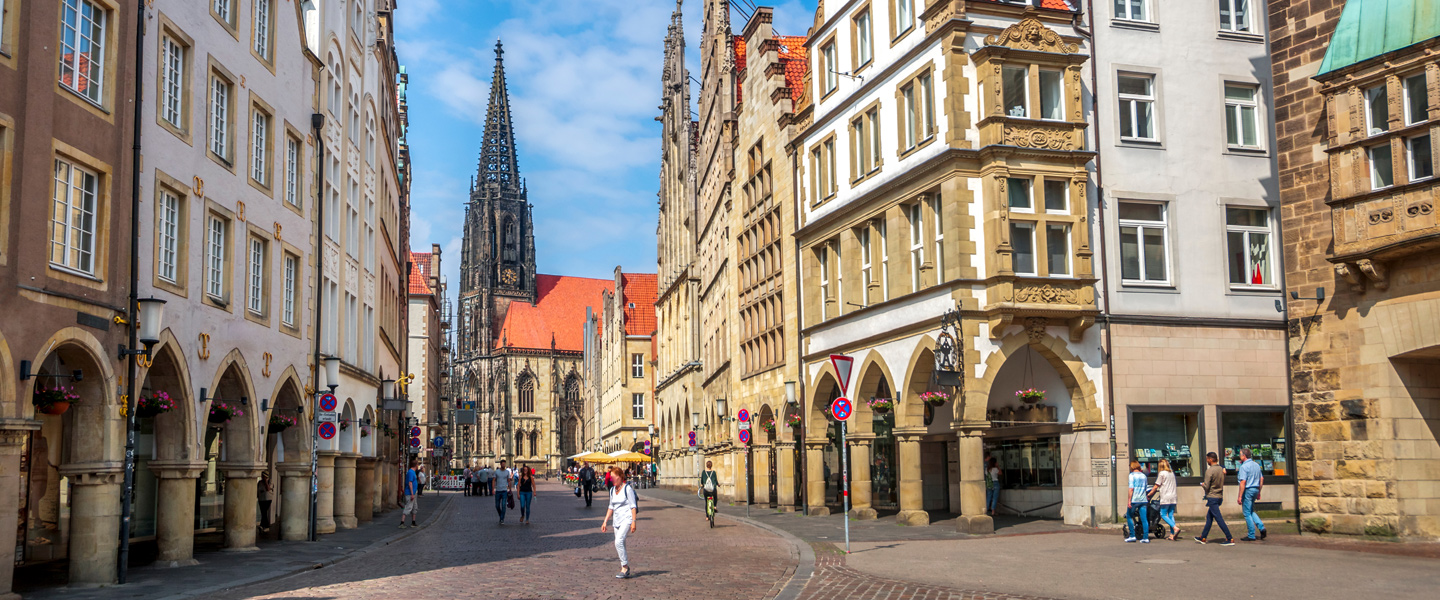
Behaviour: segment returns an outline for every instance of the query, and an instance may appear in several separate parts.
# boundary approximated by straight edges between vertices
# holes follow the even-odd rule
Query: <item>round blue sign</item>
[[[688,435],[688,442],[689,446],[693,447],[697,445],[697,440],[696,433],[692,431]]]
[[[437,436],[433,441],[433,445],[438,448],[444,446],[444,440],[443,436]]]
[[[831,404],[831,412],[835,419],[841,421],[847,420],[852,413],[853,409],[850,400],[844,397],[839,397]]]
[[[750,413],[745,409],[740,409],[738,413],[737,420],[740,422],[748,422],[750,419]]]
[[[419,439],[417,438],[411,438],[410,442],[410,446],[416,448],[418,448],[421,444]]]
[[[333,394],[327,393],[320,397],[319,404],[319,408],[323,411],[330,412],[335,410],[338,404],[336,397]]]
[[[318,429],[318,433],[321,438],[326,440],[333,439],[336,434],[336,427],[334,423],[328,422],[319,424]]]
[[[421,430],[419,426],[411,428],[410,432],[411,438],[418,438],[421,434]]]
[[[749,444],[751,437],[750,430],[739,430],[739,439],[742,444]]]

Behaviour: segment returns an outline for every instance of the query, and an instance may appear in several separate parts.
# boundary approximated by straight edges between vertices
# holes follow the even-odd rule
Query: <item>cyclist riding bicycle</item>
[[[698,491],[705,500],[706,510],[706,517],[712,528],[714,525],[714,517],[718,494],[718,481],[716,473],[713,469],[713,462],[707,460],[705,470],[700,474]]]

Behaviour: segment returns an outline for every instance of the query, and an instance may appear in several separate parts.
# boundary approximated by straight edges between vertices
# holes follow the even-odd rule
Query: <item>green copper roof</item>
[[[1347,0],[1319,70],[1321,75],[1440,36],[1440,0]]]

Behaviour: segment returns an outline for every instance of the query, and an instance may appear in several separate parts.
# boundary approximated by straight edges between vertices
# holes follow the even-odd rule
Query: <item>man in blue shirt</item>
[[[412,458],[406,471],[402,493],[404,498],[404,503],[401,518],[400,528],[405,528],[405,515],[410,515],[411,522],[409,527],[417,527],[416,516],[418,510],[416,498],[419,486],[419,482],[416,469],[417,465],[416,459]]]
[[[507,464],[505,460],[501,460],[499,464],[499,468],[495,470],[493,483],[496,509],[499,516],[499,524],[504,525],[505,521],[505,517],[510,490],[514,479],[514,473],[507,468]]]
[[[1133,542],[1137,541],[1136,533],[1142,534],[1138,538],[1141,543],[1149,543],[1148,514],[1148,499],[1147,495],[1148,483],[1148,478],[1142,470],[1139,462],[1132,460],[1130,464],[1129,487],[1131,499],[1129,516],[1133,516],[1137,520],[1131,527],[1130,536],[1126,538],[1124,542]]]
[[[1237,481],[1241,492],[1237,501],[1242,506],[1249,536],[1240,541],[1257,541],[1257,528],[1259,533],[1258,540],[1264,540],[1267,535],[1265,526],[1254,510],[1254,503],[1259,500],[1263,483],[1263,474],[1260,464],[1254,460],[1250,448],[1239,450],[1243,461],[1237,469]]]

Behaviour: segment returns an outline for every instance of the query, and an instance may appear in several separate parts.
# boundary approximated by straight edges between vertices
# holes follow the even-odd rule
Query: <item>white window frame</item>
[[[252,112],[252,167],[251,178],[256,182],[266,186],[269,186],[269,162],[268,147],[270,135],[270,116],[256,107]]]
[[[301,204],[299,189],[300,187],[299,180],[300,164],[299,151],[300,142],[294,137],[287,134],[286,139],[285,179],[285,199],[287,203],[298,208]]]
[[[207,215],[206,228],[206,248],[205,260],[206,264],[205,291],[206,295],[212,299],[221,303],[226,303],[226,285],[225,268],[227,243],[229,223],[219,216],[212,213]]]
[[[1052,222],[1044,224],[1046,273],[1047,277],[1074,278],[1073,257],[1071,250],[1072,228],[1070,224],[1061,222]],[[1050,233],[1055,229],[1061,229],[1064,234],[1063,246],[1065,259],[1064,263],[1065,273],[1058,273],[1054,272],[1051,260],[1052,252]]]
[[[332,60],[330,66],[330,92],[327,107],[332,116],[338,119],[341,114],[344,96],[342,88],[342,73],[339,61],[332,56]]]
[[[292,327],[296,325],[295,314],[298,286],[299,259],[292,254],[286,253],[283,260],[283,277],[282,316],[281,320],[284,325]]]
[[[645,393],[632,393],[632,419],[645,419]]]
[[[231,23],[231,16],[233,9],[233,0],[212,0],[211,5],[212,12],[220,17],[227,23]]]
[[[267,61],[271,59],[270,52],[270,33],[271,19],[270,0],[253,0],[253,24],[254,34],[253,49],[256,54]]]
[[[369,271],[373,272],[375,268],[375,258],[377,253],[374,230],[375,202],[374,198],[366,197],[366,209],[363,226],[364,234],[362,241],[361,253],[365,267]]]
[[[1064,72],[1056,69],[1039,69],[1038,80],[1040,95],[1037,112],[1039,119],[1053,121],[1065,121],[1065,113]],[[1056,116],[1049,115],[1046,110],[1047,98],[1047,76],[1049,76],[1055,90],[1053,108]]]
[[[1407,179],[1412,182],[1428,179],[1434,176],[1433,149],[1430,134],[1426,134],[1411,137],[1404,140],[1407,167]],[[1415,162],[1416,147],[1423,144],[1430,155],[1429,174],[1423,175],[1418,173],[1416,167],[1422,163]]]
[[[827,306],[830,297],[829,294],[830,290],[829,255],[830,249],[828,243],[821,247],[817,253],[818,269],[820,278],[819,283],[821,316],[822,320],[829,318]]]
[[[178,285],[180,281],[178,269],[179,250],[179,235],[180,201],[177,195],[166,189],[161,189],[156,207],[157,219],[156,232],[157,254],[156,274],[158,278],[169,283]]]
[[[1145,23],[1153,23],[1153,18],[1149,5],[1151,0],[1114,0],[1114,18],[1118,20]]]
[[[186,64],[185,49],[174,37],[163,33],[161,41],[160,69],[162,74],[160,106],[162,119],[176,128],[184,129],[184,93]]]
[[[1012,252],[1012,265],[1015,275],[1028,276],[1038,276],[1038,266],[1040,258],[1037,251],[1038,247],[1036,239],[1036,223],[1028,221],[1011,221],[1011,229],[1010,233]],[[1021,229],[1026,230],[1029,241],[1029,254],[1031,258],[1030,271],[1021,271],[1017,258],[1020,253],[1016,250],[1015,239],[1017,232]]]
[[[326,234],[331,240],[339,241],[340,236],[340,227],[343,217],[340,211],[341,205],[340,198],[342,191],[337,182],[339,178],[340,166],[339,157],[332,154],[331,168],[326,171],[327,187],[329,191],[328,198],[328,204],[325,208]]]
[[[1363,109],[1365,118],[1366,136],[1373,136],[1389,131],[1388,85],[1383,82],[1381,84],[1365,89],[1362,93],[1364,104]],[[1383,111],[1384,122],[1376,124],[1375,119],[1375,113],[1376,109]]]
[[[1377,190],[1391,187],[1395,184],[1393,164],[1393,153],[1389,140],[1383,143],[1366,149],[1367,159],[1369,163],[1372,189]],[[1380,172],[1378,167],[1383,164],[1389,169],[1389,182],[1383,185],[1380,184]],[[1384,160],[1377,159],[1376,152],[1384,152]]]
[[[346,338],[344,342],[345,360],[353,364],[359,364],[358,356],[360,351],[359,338],[359,311],[358,300],[355,295],[345,292],[345,316]]]
[[[1225,245],[1227,256],[1227,283],[1231,289],[1273,289],[1277,287],[1275,273],[1276,269],[1274,219],[1273,211],[1267,208],[1261,208],[1249,206],[1226,206],[1227,211],[1231,209],[1239,209],[1261,211],[1266,214],[1266,226],[1260,227],[1229,224],[1227,215],[1225,228],[1226,236]],[[1229,236],[1233,233],[1242,233],[1246,250],[1244,254],[1246,277],[1255,270],[1255,266],[1249,249],[1251,245],[1250,236],[1257,233],[1266,235],[1266,252],[1268,266],[1266,278],[1271,282],[1267,284],[1235,283],[1229,281],[1230,264],[1229,247]]]
[[[912,291],[919,291],[923,288],[920,273],[925,261],[925,246],[923,236],[924,227],[922,203],[916,202],[907,205],[908,227],[910,238],[911,269]]]
[[[856,67],[864,67],[874,60],[873,27],[873,19],[871,11],[867,8],[859,13],[854,20],[857,42]]]
[[[830,138],[821,143],[824,150],[826,165],[825,173],[827,182],[826,197],[828,197],[838,193],[838,180],[836,155],[834,138]]]
[[[1117,253],[1120,257],[1120,276],[1123,285],[1146,286],[1171,286],[1171,274],[1172,268],[1170,259],[1172,252],[1169,233],[1169,203],[1135,202],[1125,200],[1119,204],[1142,204],[1160,207],[1161,221],[1119,218],[1119,208],[1117,204],[1117,221],[1121,237],[1125,228],[1135,228],[1140,279],[1125,278],[1123,264],[1124,257],[1118,246],[1122,238],[1117,236]],[[1147,231],[1158,230],[1161,236],[1165,277],[1160,279],[1152,278],[1148,272],[1145,240]]]
[[[644,357],[643,353],[631,353],[631,378],[644,378]]]
[[[61,8],[61,22],[59,83],[81,97],[97,105],[102,105],[105,92],[105,77],[109,11],[99,4],[85,0],[63,0]],[[82,74],[80,68],[80,56],[88,56],[84,77],[85,85],[81,85]],[[98,40],[90,35],[85,35],[85,31],[100,33]],[[69,84],[65,83],[65,75],[67,68],[71,76]]]
[[[374,115],[367,115],[366,128],[366,144],[365,148],[367,164],[373,165],[375,161],[377,152],[376,141],[376,124]]]
[[[1006,177],[1006,192],[1004,200],[1005,205],[1010,212],[1014,212],[1031,214],[1036,213],[1033,180],[1028,177],[1012,177]],[[1011,199],[1017,186],[1025,188],[1025,195],[1027,204],[1023,206],[1016,206],[1011,203]]]
[[[843,315],[846,311],[845,305],[844,286],[844,267],[841,242],[837,239],[831,243],[831,247],[834,257],[833,262],[835,269],[833,280],[835,285],[837,302],[837,314]]]
[[[877,221],[877,230],[879,234],[880,262],[881,272],[880,276],[881,282],[881,291],[880,298],[882,302],[888,300],[888,255],[887,232],[887,223],[882,219]]]
[[[70,161],[57,157],[54,161],[54,173],[50,240],[51,244],[50,264],[58,269],[93,277],[96,269],[96,243],[100,198],[100,177],[97,173]]]
[[[247,308],[250,313],[259,316],[265,316],[265,277],[267,254],[264,241],[259,238],[251,236],[249,240],[248,249],[248,283]]]
[[[1220,30],[1233,33],[1256,34],[1256,15],[1251,0],[1220,0],[1221,7],[1220,12]],[[1240,11],[1244,13],[1246,22],[1243,28],[1237,23],[1237,15]],[[1229,24],[1226,23],[1228,9]],[[1237,8],[1244,9],[1237,12]]]
[[[1225,124],[1227,146],[1233,149],[1260,150],[1264,148],[1260,101],[1260,87],[1254,84],[1235,82],[1225,82],[1223,86],[1226,117]],[[1243,138],[1245,120],[1250,121],[1250,126],[1254,136],[1254,144],[1246,144]],[[1249,100],[1232,98],[1228,91],[1233,88],[1248,91],[1251,95]],[[1231,131],[1232,120],[1239,131]],[[1248,120],[1245,115],[1246,108],[1250,109]]]
[[[1002,65],[1001,76],[1001,86],[1005,96],[1009,95],[1012,90],[1012,85],[1008,80],[1010,75],[1018,71],[1020,75],[1020,83],[1019,87],[1020,93],[1020,106],[1023,114],[1012,114],[1008,99],[1002,96],[1002,108],[1006,117],[1017,118],[1030,118],[1031,108],[1028,85],[1029,68],[1022,65],[1007,65]]]
[[[229,137],[228,122],[233,93],[233,85],[217,74],[211,73],[210,103],[211,111],[210,134],[210,151],[224,160],[229,161]]]
[[[1126,112],[1130,113],[1132,131],[1130,135],[1125,134],[1123,122],[1117,118],[1117,125],[1120,129],[1120,138],[1125,141],[1133,141],[1154,142],[1159,140],[1158,127],[1158,120],[1156,110],[1156,79],[1154,74],[1121,72],[1117,74],[1117,110],[1122,113]],[[1130,78],[1144,80],[1147,84],[1147,94],[1134,94],[1119,92],[1119,78]],[[1139,108],[1142,104],[1149,107],[1147,120],[1150,137],[1138,136],[1141,112]]]
[[[867,306],[871,305],[870,288],[873,281],[871,237],[868,223],[858,231],[859,244],[861,251],[861,272],[862,294],[862,303]]]
[[[822,80],[822,98],[835,90],[838,85],[838,77],[836,69],[837,48],[835,43],[831,41],[821,48],[821,55],[822,69],[824,73]]]
[[[919,119],[916,95],[916,87],[913,83],[902,87],[902,95],[905,135],[905,143],[906,151],[915,148],[919,142],[919,132],[917,124]]]
[[[933,95],[933,81],[932,74],[928,71],[917,77],[917,84],[919,89],[920,115],[921,119],[919,123],[921,127],[916,136],[920,142],[930,139],[934,135],[935,125]]]
[[[913,0],[894,0],[895,5],[896,31],[895,37],[898,38],[911,30],[914,26],[915,17],[914,12]]]
[[[1425,121],[1429,119],[1428,114],[1429,105],[1428,98],[1428,82],[1424,71],[1401,78],[1401,85],[1404,102],[1404,117],[1406,125],[1411,125]],[[1412,119],[1411,114],[1414,108],[1412,89],[1410,83],[1419,80],[1420,99],[1425,105],[1425,113],[1420,119]]]
[[[944,282],[944,271],[943,267],[944,229],[942,206],[939,194],[931,194],[927,202],[933,215],[934,227],[934,252],[935,256],[934,265],[937,282]]]
[[[1052,177],[1043,179],[1042,188],[1042,197],[1041,202],[1044,208],[1045,214],[1060,215],[1068,215],[1070,203],[1070,181]],[[1049,203],[1050,197],[1049,189],[1052,183],[1058,185],[1061,191],[1060,194],[1061,206],[1058,208],[1051,208]]]

